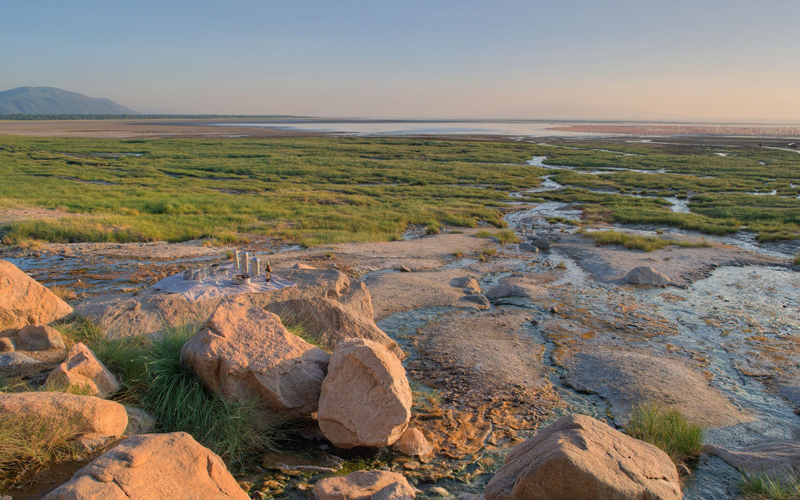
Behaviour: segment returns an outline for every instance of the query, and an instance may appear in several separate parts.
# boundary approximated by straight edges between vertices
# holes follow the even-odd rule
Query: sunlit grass
[[[645,236],[615,231],[595,231],[582,233],[595,241],[597,245],[621,245],[628,249],[637,250],[648,252],[665,248],[673,245],[683,247],[710,247],[711,245],[706,242],[689,242],[672,240],[656,236]]]
[[[746,498],[756,500],[800,500],[800,478],[796,475],[792,475],[778,476],[766,474],[759,474],[757,475],[747,475],[743,476],[739,483],[739,488]]]
[[[652,444],[666,452],[676,464],[681,463],[688,459],[695,458],[700,455],[704,432],[701,426],[691,423],[675,408],[664,407],[656,404],[643,404],[633,409],[630,422],[625,426],[625,432],[635,438]]]

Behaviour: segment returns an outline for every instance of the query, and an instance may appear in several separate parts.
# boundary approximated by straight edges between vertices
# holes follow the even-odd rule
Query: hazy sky
[[[51,86],[113,100],[132,107],[164,108],[212,113],[443,117],[491,115],[506,109],[540,103],[573,103],[638,109],[654,114],[688,118],[800,120],[800,1],[796,0],[576,0],[540,1],[404,0],[400,1],[300,0],[83,1],[0,0],[0,91],[20,86]]]

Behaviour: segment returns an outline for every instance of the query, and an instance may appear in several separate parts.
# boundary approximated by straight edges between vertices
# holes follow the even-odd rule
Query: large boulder
[[[58,392],[27,392],[23,393],[0,393],[0,415],[15,415],[24,417],[47,418],[56,415],[74,424],[85,433],[97,434],[119,438],[123,433],[128,423],[128,418],[124,406],[116,402],[105,400],[91,396],[84,396]]]
[[[110,372],[88,347],[82,343],[77,343],[69,350],[66,360],[48,375],[46,383],[58,387],[66,387],[75,386],[84,388],[91,395],[104,398],[118,391],[122,387],[114,374]]]
[[[745,474],[751,475],[768,474],[780,477],[787,477],[800,473],[800,443],[793,441],[771,441],[753,445],[738,451],[731,450],[709,445],[704,447],[705,452],[719,457]]]
[[[632,438],[591,417],[580,415],[567,415],[512,450],[506,457],[504,466],[498,471],[486,487],[487,500],[676,500],[682,498],[677,470],[668,455],[654,446]]]
[[[340,341],[352,338],[361,338],[374,341],[384,346],[399,358],[404,359],[405,355],[396,342],[380,329],[373,320],[362,315],[336,301],[325,298],[311,298],[286,301],[267,305],[267,309],[281,316],[303,324],[310,334],[316,336],[321,344],[334,348]]]
[[[674,284],[670,278],[651,267],[645,266],[640,266],[631,270],[623,279],[624,283],[640,285],[657,285],[655,286],[665,285],[665,286]]]
[[[72,313],[73,309],[49,290],[31,278],[25,273],[12,264],[4,260],[0,260],[0,297],[4,297],[0,304],[0,332],[18,329],[30,324],[48,324]]]
[[[312,491],[315,497],[322,500],[413,500],[415,496],[415,489],[411,487],[405,477],[401,474],[393,472],[373,470],[374,471],[356,471],[346,476],[330,477],[319,480],[314,486]]]
[[[181,362],[196,374],[208,390],[218,393],[227,399],[246,401],[258,398],[272,409],[297,417],[305,417],[316,411],[322,382],[325,377],[330,356],[325,352],[287,331],[277,316],[257,306],[230,300],[221,304],[193,338],[184,345],[181,352]]]
[[[380,344],[370,340],[360,339],[350,339],[339,342],[331,357],[328,374],[322,385],[319,403],[318,419],[322,434],[337,447],[346,448],[361,446],[382,447],[391,445],[397,441],[408,426],[411,414],[412,395],[405,371],[399,359]]]
[[[191,500],[195,499],[212,500],[245,500],[250,499],[226,468],[220,457],[198,443],[187,433],[177,432],[168,434],[151,434],[131,437],[99,457],[76,473],[72,479],[45,496],[43,500]]]
[[[18,331],[16,347],[20,350],[27,351],[38,351],[54,349],[64,349],[65,345],[60,333],[54,328],[44,325],[27,325]]]

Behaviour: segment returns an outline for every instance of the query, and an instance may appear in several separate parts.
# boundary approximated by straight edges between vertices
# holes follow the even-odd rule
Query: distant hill
[[[85,95],[50,87],[21,87],[0,92],[0,114],[57,115],[125,115],[136,114],[138,113],[109,99],[99,98],[91,98]]]

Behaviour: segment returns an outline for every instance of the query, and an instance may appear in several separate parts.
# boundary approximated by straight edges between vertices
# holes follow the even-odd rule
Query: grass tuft
[[[749,499],[766,500],[800,500],[800,478],[795,475],[788,475],[784,477],[777,477],[773,475],[763,474],[756,475],[746,475],[742,477],[739,483],[739,487],[744,496]]]
[[[518,243],[521,241],[514,231],[509,229],[499,231],[494,235],[498,240],[501,244],[505,244]]]
[[[795,255],[793,261],[794,265],[800,265],[800,254],[796,254],[798,255]]]
[[[69,300],[73,300],[77,298],[77,293],[72,289],[67,287],[61,286],[53,286],[48,288],[51,292],[61,299],[65,301]]]
[[[645,236],[637,235],[616,231],[597,231],[581,233],[591,238],[600,246],[609,245],[621,245],[628,249],[650,252],[674,245],[686,248],[693,248],[710,247],[711,245],[705,241],[696,243],[681,241],[677,241],[655,236]]]
[[[688,459],[695,458],[699,456],[702,445],[704,431],[701,426],[691,423],[675,408],[668,408],[655,404],[643,404],[633,409],[631,420],[625,427],[625,432],[635,438],[652,444],[665,451],[676,464],[681,463]]]
[[[493,236],[493,234],[487,230],[483,229],[478,231],[475,235],[476,237],[481,238],[489,238]]]

